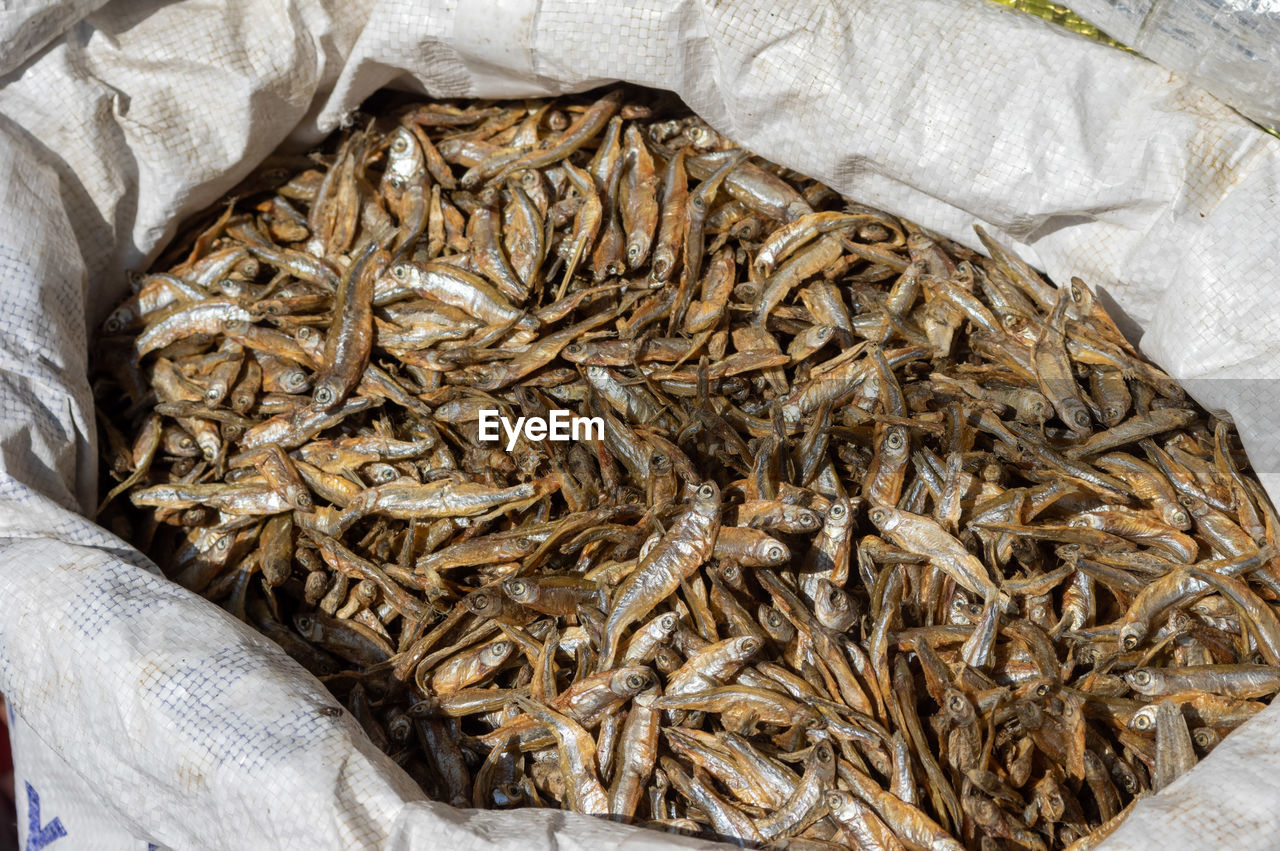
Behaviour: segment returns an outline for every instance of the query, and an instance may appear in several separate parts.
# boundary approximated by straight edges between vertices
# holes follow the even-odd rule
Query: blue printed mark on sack
[[[59,839],[66,836],[67,832],[59,818],[55,818],[47,824],[42,825],[42,821],[39,795],[29,782],[24,781],[27,798],[28,822],[28,828],[25,846],[25,851],[39,851]]]

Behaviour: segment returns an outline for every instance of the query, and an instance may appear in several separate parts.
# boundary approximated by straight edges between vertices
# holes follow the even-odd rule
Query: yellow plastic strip
[[[1039,17],[1091,39],[1137,55],[1136,51],[1108,36],[1064,6],[1045,0],[993,0],[991,1]],[[1280,133],[1276,129],[1254,123],[1270,135],[1280,137]]]
[[[1002,5],[1017,9],[1049,21],[1086,37],[1129,52],[1134,52],[1130,48],[1108,36],[1064,6],[1044,0],[993,0]]]

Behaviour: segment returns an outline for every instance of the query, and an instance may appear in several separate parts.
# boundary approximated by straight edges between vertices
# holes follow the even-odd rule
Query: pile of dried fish
[[[224,209],[197,223],[108,319],[98,349],[102,447],[112,485],[100,518],[152,556],[173,579],[255,625],[326,682],[378,744],[435,798],[464,807],[550,806],[751,844],[928,848],[1088,845],[1116,825],[1135,799],[1170,782],[1280,690],[1278,520],[1228,426],[1204,413],[1126,341],[1083,281],[1056,288],[980,232],[991,260],[757,158],[653,95],[618,89],[593,100],[393,105],[306,160],[282,158],[257,171]],[[546,440],[556,410],[589,419],[575,441]]]

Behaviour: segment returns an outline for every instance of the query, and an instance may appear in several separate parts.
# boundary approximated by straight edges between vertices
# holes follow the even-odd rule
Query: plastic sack
[[[1280,6],[1266,0],[1070,0],[1070,8],[1110,36],[1197,83],[1260,124],[1280,129]]]
[[[509,97],[580,91],[617,79],[673,90],[719,130],[758,153],[974,247],[977,221],[1061,281],[1080,274],[1143,335],[1143,348],[1212,409],[1231,411],[1268,488],[1280,494],[1272,414],[1280,400],[1274,383],[1235,381],[1276,371],[1274,287],[1280,282],[1280,234],[1273,225],[1280,191],[1280,146],[1199,88],[1154,65],[980,0],[814,0],[753,5],[708,0],[289,3],[231,0],[215,16],[205,2],[75,4],[78,22],[63,9],[22,7],[0,19],[0,34],[21,33],[21,58],[0,59],[0,336],[0,593],[9,605],[0,624],[0,686],[14,708],[21,833],[28,847],[323,848],[652,848],[703,843],[556,811],[479,812],[430,803],[312,677],[258,633],[170,582],[131,547],[85,519],[97,503],[94,417],[87,372],[87,338],[125,289],[124,270],[146,266],[182,218],[208,206],[286,139],[299,147],[316,143],[377,88],[393,84],[441,97]],[[1280,774],[1270,741],[1280,730],[1279,709],[1264,711],[1164,793],[1140,804],[1111,846],[1258,844],[1280,825]]]

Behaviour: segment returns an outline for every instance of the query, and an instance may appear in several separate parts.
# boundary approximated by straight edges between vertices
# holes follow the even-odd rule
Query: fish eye
[[[901,433],[897,431],[892,431],[887,436],[885,441],[888,448],[896,450],[900,448],[903,444],[903,439]]]
[[[766,552],[766,558],[770,561],[780,561],[785,557],[785,553],[781,545],[771,545]]]
[[[706,500],[710,500],[715,495],[715,489],[713,485],[709,484],[703,484],[696,490],[696,495],[699,499]]]
[[[984,610],[982,606],[976,603],[968,604],[967,613],[972,617],[980,617]]]
[[[491,603],[491,599],[487,593],[479,592],[472,596],[470,601],[472,610],[482,610],[488,608]]]
[[[407,275],[407,268],[402,264],[396,264],[392,266],[391,271],[392,276],[398,280],[403,280]]]
[[[1043,698],[1047,696],[1050,692],[1050,688],[1048,684],[1043,684],[1043,683],[1036,687],[1035,692],[1036,696]]]
[[[404,152],[408,147],[408,141],[402,136],[398,136],[393,142],[391,146],[392,150],[398,153]]]
[[[677,616],[673,613],[666,613],[659,619],[662,627],[667,630],[675,629],[674,628],[677,622]]]
[[[639,674],[632,674],[627,677],[626,683],[628,688],[637,691],[645,687],[648,681],[646,676]]]
[[[825,802],[828,807],[833,810],[837,810],[843,807],[845,802],[844,795],[841,791],[835,790],[829,790],[825,796]]]
[[[570,344],[566,347],[565,351],[572,353],[576,353],[581,351],[584,347],[579,343],[575,342]]]
[[[1078,302],[1082,302],[1084,298],[1084,294],[1082,289],[1076,285],[1072,285],[1070,289],[1071,295],[1074,301]]]
[[[512,579],[503,583],[504,587],[511,596],[518,598],[525,595],[529,590],[527,581],[523,579]]]
[[[398,189],[402,189],[406,184],[404,178],[398,175],[393,175],[389,178],[388,182],[391,187]]]
[[[1150,672],[1144,669],[1140,669],[1131,673],[1131,679],[1134,684],[1143,687],[1149,686],[1152,681],[1152,676]]]
[[[508,653],[510,649],[510,642],[505,640],[501,640],[495,642],[490,645],[489,650],[490,654],[494,656],[499,656]]]
[[[395,741],[405,741],[412,730],[412,727],[407,716],[398,716],[390,721],[387,725],[387,731]]]
[[[104,329],[109,333],[115,333],[122,330],[124,324],[122,319],[119,317],[114,315],[109,317],[104,324]]]
[[[828,518],[833,518],[840,521],[847,513],[847,509],[843,503],[837,503],[832,505],[828,512]]]
[[[1141,712],[1133,717],[1133,722],[1135,729],[1142,731],[1149,730],[1153,725],[1153,721],[1149,713]]]
[[[1211,746],[1214,742],[1214,737],[1212,733],[1205,729],[1201,728],[1196,730],[1192,735],[1193,741],[1198,747],[1207,748]]]
[[[824,742],[818,746],[815,752],[816,758],[821,762],[830,762],[833,756],[829,744]]]
[[[316,389],[314,400],[319,406],[326,406],[331,404],[334,400],[335,394],[331,387],[327,384],[323,384]],[[290,380],[289,384],[293,385],[296,383]]]
[[[887,520],[889,516],[888,510],[882,507],[878,507],[870,511],[869,516],[874,524],[879,525]]]
[[[1110,418],[1118,418],[1122,416],[1122,412],[1117,408],[1113,406],[1108,406],[1105,411],[1106,415]]]
[[[758,640],[753,637],[745,637],[740,643],[740,648],[742,652],[749,655],[755,653],[759,648],[760,644]]]
[[[310,630],[312,623],[312,618],[307,615],[299,615],[296,619],[296,624],[299,630],[305,632]]]
[[[1139,642],[1137,635],[1133,634],[1122,636],[1121,643],[1124,649],[1129,650],[1133,650],[1138,646]]]
[[[1089,414],[1086,411],[1081,410],[1075,412],[1072,417],[1073,420],[1077,426],[1082,427],[1088,426],[1091,421]]]

